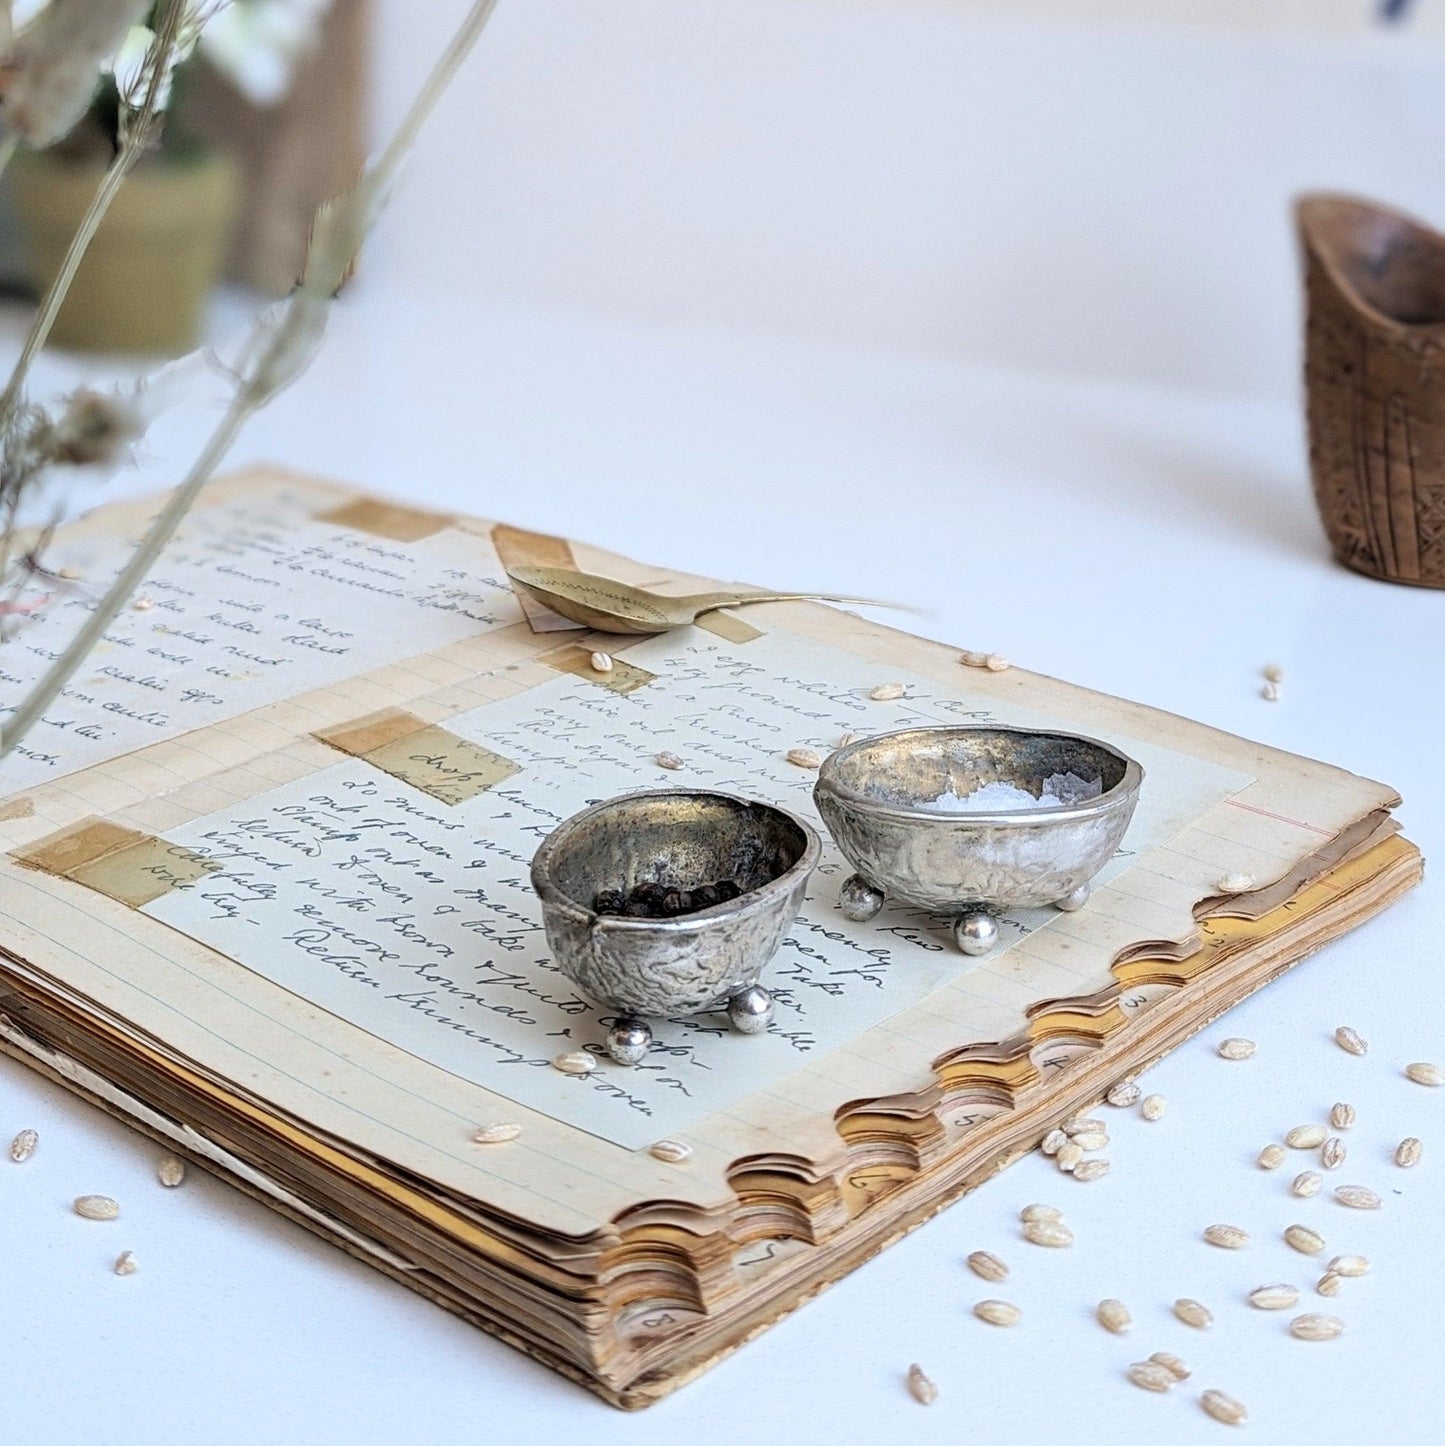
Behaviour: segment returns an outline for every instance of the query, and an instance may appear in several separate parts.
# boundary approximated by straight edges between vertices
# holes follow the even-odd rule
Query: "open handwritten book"
[[[867,1257],[1290,964],[1390,902],[1419,879],[1419,854],[1394,831],[1390,788],[1028,672],[963,669],[956,652],[818,605],[767,605],[660,638],[623,640],[565,630],[517,604],[497,552],[681,591],[708,585],[557,540],[387,505],[327,484],[267,472],[220,483],[64,698],[0,772],[0,1046],[619,1406],[644,1406]],[[812,818],[811,775],[786,761],[788,750],[912,724],[970,720],[1063,727],[1108,738],[1144,763],[1147,783],[1124,846],[1083,911],[1008,917],[1000,949],[980,961],[954,951],[942,920],[901,908],[852,924],[833,902],[847,867],[829,844],[799,921],[764,977],[779,1005],[766,1035],[736,1036],[721,1015],[655,1021],[657,1045],[641,1066],[563,1075],[549,1061],[578,1047],[600,1054],[608,1019],[550,960],[527,876],[532,851],[555,823],[593,800],[640,786],[716,786],[775,801]],[[62,536],[58,561],[81,575],[0,645],[0,684],[12,698],[65,637],[150,510],[139,505],[101,510]],[[479,1127],[518,1124],[515,1140],[481,1145]],[[665,1137],[691,1147],[680,1161],[649,1153]],[[585,665],[597,645],[618,659],[605,675]],[[1227,874],[1252,878],[1248,893],[1220,895]],[[869,698],[882,681],[906,685],[899,699]]]

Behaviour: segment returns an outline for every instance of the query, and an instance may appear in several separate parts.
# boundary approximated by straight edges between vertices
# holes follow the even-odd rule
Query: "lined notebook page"
[[[685,1173],[662,1165],[639,1149],[557,1121],[538,1106],[471,1081],[392,1045],[165,924],[72,882],[3,860],[0,935],[15,953],[222,1078],[234,1080],[291,1113],[423,1176],[564,1233],[595,1231],[628,1205],[663,1193],[703,1208],[728,1198],[725,1169],[738,1155],[777,1153],[827,1160],[839,1151],[834,1113],[846,1101],[917,1091],[948,1052],[1016,1037],[1039,1000],[1092,994],[1109,983],[1112,958],[1141,939],[1189,940],[1193,908],[1228,870],[1246,869],[1262,882],[1284,875],[1347,824],[1394,800],[1391,791],[1348,774],[1018,670],[993,675],[960,669],[954,652],[821,607],[786,605],[749,612],[769,633],[736,649],[819,649],[824,671],[854,668],[843,689],[911,676],[914,695],[902,708],[981,711],[1012,720],[1067,718],[1070,728],[1200,760],[1199,775],[1217,778],[1213,791],[1181,796],[1180,828],[1154,839],[1098,890],[1089,908],[1020,934],[1011,948],[977,968],[954,957],[916,993],[892,997],[882,1015],[861,1017],[848,1035],[686,1127],[695,1162]],[[455,658],[457,644],[263,710],[181,741],[179,754],[157,761],[168,744],[79,773],[27,795],[34,815],[0,823],[6,849],[31,843],[60,824],[94,814],[167,836],[328,769],[355,766],[309,735],[380,708],[401,706],[505,754],[505,738],[529,705],[601,691],[536,659],[558,643],[519,631],[495,634],[470,668]],[[502,1117],[524,1124],[523,1139],[504,1152],[480,1150],[469,1141],[477,1125]],[[662,678],[674,639],[628,649],[626,658]],[[826,915],[836,874],[820,877],[816,907]],[[721,1037],[731,1059],[766,1041]],[[787,802],[809,782],[780,774]],[[1146,757],[1151,783],[1171,770]],[[886,726],[927,712],[879,717]]]

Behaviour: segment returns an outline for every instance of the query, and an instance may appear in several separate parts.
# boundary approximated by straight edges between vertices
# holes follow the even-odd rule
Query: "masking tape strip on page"
[[[319,741],[362,760],[452,807],[500,784],[521,771],[520,766],[505,757],[398,708],[390,708],[313,734]]]
[[[563,538],[533,532],[499,523],[491,528],[491,542],[505,569],[522,566],[553,567],[577,571],[576,559],[570,542]],[[534,633],[581,629],[582,625],[553,612],[514,584],[512,589]]]
[[[592,652],[579,646],[572,645],[540,656],[537,661],[558,672],[576,676],[620,694],[630,693],[655,680],[657,675],[619,658],[613,658],[611,670],[599,671],[592,666]]]
[[[26,866],[67,878],[132,908],[140,908],[172,890],[193,885],[220,865],[174,843],[96,818],[88,818],[14,852],[13,857]]]
[[[343,526],[400,543],[414,543],[425,539],[453,525],[454,519],[450,516],[384,502],[376,499],[361,498],[317,514],[316,520]]]
[[[734,644],[744,644],[764,635],[762,631],[740,618],[720,610],[703,613],[696,621],[696,626]]]

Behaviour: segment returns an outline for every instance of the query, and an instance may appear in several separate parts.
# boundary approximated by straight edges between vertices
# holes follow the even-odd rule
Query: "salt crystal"
[[[1053,775],[1043,781],[1041,794],[1036,796],[1028,790],[1005,780],[996,780],[983,784],[966,795],[961,795],[949,788],[934,798],[920,802],[922,807],[957,813],[1015,811],[1021,809],[1039,809],[1065,807],[1099,797],[1102,791],[1102,781],[1097,779],[1090,781],[1070,773]]]

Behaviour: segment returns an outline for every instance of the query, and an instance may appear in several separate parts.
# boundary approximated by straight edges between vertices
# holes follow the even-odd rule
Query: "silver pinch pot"
[[[817,807],[835,842],[857,872],[843,884],[839,902],[846,916],[860,922],[874,917],[887,901],[954,916],[954,936],[965,954],[984,955],[998,940],[997,911],[1048,905],[1071,911],[1086,904],[1093,878],[1114,855],[1133,817],[1144,775],[1141,765],[1104,742],[1078,735],[995,726],[941,727],[904,730],[862,739],[834,752],[824,761],[813,793]],[[948,791],[963,798],[989,782],[1008,782],[1039,797],[1048,777],[1069,773],[1102,786],[1099,796],[1075,803],[986,812],[948,810],[933,802]]]
[[[800,912],[809,878],[822,854],[818,836],[808,825],[781,808],[726,793],[700,790],[664,789],[627,794],[599,803],[562,822],[544,841],[531,862],[531,882],[540,899],[548,945],[562,973],[618,1017],[607,1038],[608,1053],[621,1064],[635,1064],[645,1055],[653,1037],[644,1016],[690,1014],[726,1006],[732,1026],[745,1033],[762,1032],[772,1020],[773,1001],[757,979]],[[603,889],[626,893],[643,881],[687,889],[731,879],[743,890],[737,898],[686,914],[660,919],[596,913],[592,902]]]

